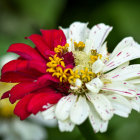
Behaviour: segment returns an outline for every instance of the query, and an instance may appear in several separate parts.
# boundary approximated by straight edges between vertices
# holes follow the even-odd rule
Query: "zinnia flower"
[[[107,130],[108,122],[114,114],[127,118],[132,109],[140,111],[140,100],[138,96],[138,89],[136,85],[140,83],[140,65],[129,65],[129,61],[140,57],[140,45],[138,44],[130,37],[123,39],[110,55],[107,51],[107,43],[104,42],[107,36],[112,29],[112,27],[103,24],[99,24],[95,26],[90,30],[85,23],[76,22],[72,24],[66,29],[61,28],[61,30],[41,30],[43,36],[37,35],[31,35],[29,38],[35,43],[35,48],[32,48],[22,43],[11,45],[8,51],[17,53],[21,56],[16,60],[10,62],[3,67],[2,72],[1,81],[6,82],[18,83],[17,85],[3,95],[3,98],[8,96],[12,104],[13,103],[18,100],[20,100],[15,108],[15,113],[22,119],[27,118],[31,113],[35,114],[41,111],[45,119],[50,119],[57,118],[60,130],[63,131],[72,131],[75,125],[81,125],[88,117],[95,132],[104,132]]]
[[[46,65],[51,59],[52,61],[53,62],[49,64],[54,66],[58,64],[59,66],[64,65],[64,61],[66,61],[65,67],[68,68],[73,68],[73,64],[72,60],[74,61],[74,59],[69,60],[63,60],[57,56],[55,55],[54,48],[60,45],[64,45],[66,44],[66,40],[65,35],[64,35],[62,30],[41,30],[42,34],[42,36],[40,35],[34,34],[29,37],[28,38],[33,41],[36,47],[34,48],[30,47],[30,46],[23,43],[19,43],[13,44],[9,47],[8,52],[13,52],[21,56],[17,60],[13,60],[4,65],[1,72],[2,73],[1,77],[1,81],[4,82],[13,83],[17,84],[12,89],[8,91],[3,94],[2,98],[6,98],[9,97],[10,103],[14,103],[19,100],[14,110],[14,113],[18,116],[19,116],[21,120],[26,119],[29,115],[39,113],[37,112],[42,111],[44,110],[43,106],[49,103],[50,104],[56,104],[58,101],[63,95],[64,94],[68,94],[68,91],[69,83],[62,85],[59,81],[57,77],[53,77],[51,73],[47,72],[48,66]],[[65,58],[67,55],[73,57],[70,53],[65,53]]]

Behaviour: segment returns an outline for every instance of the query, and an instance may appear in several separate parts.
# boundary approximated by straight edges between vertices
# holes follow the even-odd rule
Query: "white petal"
[[[114,113],[120,116],[124,117],[128,117],[129,113],[130,113],[132,108],[131,105],[130,101],[129,101],[124,97],[120,95],[116,94],[113,94],[106,97],[110,100],[110,101],[113,107]]]
[[[112,81],[112,83],[107,84],[103,85],[105,86],[101,89],[105,91],[110,91],[114,93],[117,93],[123,96],[130,97],[135,97],[137,93],[137,90],[135,86],[125,81]]]
[[[56,108],[55,112],[56,116],[58,119],[63,121],[67,119],[69,116],[72,105],[74,104],[77,97],[78,96],[76,96],[72,94],[69,95],[64,97],[60,99],[56,106]]]
[[[107,79],[111,79],[113,81],[121,81],[119,80],[123,81],[134,78],[139,77],[140,77],[140,64],[136,64],[134,65],[130,65],[126,67],[124,67],[118,70],[119,71],[115,70],[111,72],[109,73],[108,73],[105,75]]]
[[[55,110],[55,105],[49,108],[44,111],[41,112],[42,115],[45,120],[55,119],[55,112],[54,114]]]
[[[110,102],[105,96],[101,94],[96,94],[88,93],[86,94],[89,100],[90,102],[91,100],[91,102],[94,106],[96,110],[99,114],[101,118],[105,121],[110,120],[113,115],[113,110],[112,106]]]
[[[127,80],[132,84],[137,84],[135,85],[140,84],[140,79],[139,78],[137,79],[133,79]]]
[[[66,37],[67,40],[69,37],[69,28],[65,28],[59,27],[64,33]]]
[[[130,101],[132,108],[139,112],[140,112],[140,98],[138,96],[136,97],[131,100]]]
[[[114,77],[111,75],[113,75],[120,72],[120,71],[128,66],[129,66],[129,62],[126,62],[122,64],[110,72],[109,71],[106,75],[105,73],[104,76],[106,78]]]
[[[75,49],[73,41],[71,39],[67,39],[67,43],[69,44],[68,51],[68,52],[75,51]]]
[[[80,79],[76,79],[75,86],[80,87],[82,86],[82,81]]]
[[[45,139],[46,134],[47,134],[45,130],[46,129],[44,129],[40,126],[36,124],[34,124],[30,122],[25,121],[21,121],[17,119],[16,118],[13,122],[12,120],[12,125],[11,123],[13,134],[14,132],[16,137],[17,135],[19,136],[21,140],[38,140]]]
[[[75,86],[71,85],[70,84],[70,89],[75,90],[81,87],[82,85],[82,81],[80,79],[76,79]]]
[[[105,67],[104,68],[104,72],[108,71],[128,61],[138,58],[140,58],[140,45],[133,40],[133,38],[129,37],[124,39],[117,45],[117,46],[111,55],[108,62],[107,62]]]
[[[92,72],[94,72],[96,74],[102,71],[103,67],[104,67],[104,63],[99,59],[93,63],[92,68]]]
[[[89,50],[90,51],[93,49],[98,51],[99,53],[99,51],[101,47],[101,46],[105,40],[109,33],[112,29],[113,28],[109,26],[102,23],[94,26],[93,26],[89,34],[89,39],[92,40],[92,43]]]
[[[95,78],[89,82],[85,84],[88,90],[92,92],[93,93],[98,93],[103,86],[103,85],[102,81],[98,78]]]
[[[101,47],[100,52],[99,50],[99,54],[103,55],[102,56],[101,60],[104,62],[106,58],[108,58],[107,43],[106,41]]]
[[[85,42],[86,39],[88,34],[89,30],[87,27],[87,23],[75,22],[74,23],[70,25],[69,32],[69,38],[72,39],[73,43],[74,41],[78,42],[81,41]]]
[[[84,122],[88,116],[89,114],[89,106],[88,105],[85,97],[79,96],[78,100],[77,100],[71,109],[70,116],[71,121],[74,123],[79,125],[80,124]]]
[[[109,121],[105,121],[100,118],[102,117],[100,117],[92,104],[89,104],[90,108],[90,112],[89,117],[90,122],[93,128],[95,133],[96,133],[100,131],[101,132],[105,132],[107,130],[108,122]]]
[[[61,132],[68,131],[70,132],[74,129],[75,125],[68,119],[69,120],[61,121],[59,120],[58,122],[59,128]]]

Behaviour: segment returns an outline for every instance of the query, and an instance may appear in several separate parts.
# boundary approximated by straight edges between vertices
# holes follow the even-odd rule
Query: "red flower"
[[[56,104],[61,97],[65,94],[68,94],[69,84],[67,84],[59,85],[59,79],[55,77],[52,77],[51,73],[46,72],[47,66],[47,62],[49,61],[49,57],[54,55],[55,53],[53,49],[59,45],[64,46],[66,43],[66,39],[64,34],[62,30],[41,30],[42,35],[40,35],[34,34],[27,38],[29,39],[35,44],[35,48],[30,47],[30,46],[23,43],[18,43],[14,44],[9,47],[8,52],[12,52],[18,54],[20,57],[16,60],[11,61],[5,65],[2,69],[1,81],[3,82],[7,82],[18,83],[17,85],[13,87],[9,92],[4,93],[2,98],[6,98],[9,97],[10,102],[13,103],[19,100],[15,108],[14,113],[19,116],[22,120],[26,118],[31,114],[35,114],[39,112],[44,110],[43,106],[48,104]],[[72,60],[68,60],[69,54],[73,58],[72,54],[66,53],[64,59],[66,67],[73,67],[74,65],[74,58],[70,59]]]

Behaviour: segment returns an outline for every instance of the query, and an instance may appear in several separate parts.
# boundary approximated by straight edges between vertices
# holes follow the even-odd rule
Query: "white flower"
[[[136,86],[140,84],[140,64],[133,65],[129,65],[129,61],[140,57],[140,45],[135,42],[132,37],[128,37],[122,40],[117,46],[110,56],[107,51],[107,44],[104,42],[107,36],[112,29],[113,28],[102,23],[95,26],[93,26],[91,30],[88,28],[86,23],[74,22],[69,28],[65,29],[61,28],[64,32],[66,36],[69,46],[68,50],[73,53],[76,61],[75,69],[78,69],[83,75],[80,76],[84,79],[77,79],[75,85],[71,85],[70,94],[60,99],[58,103],[54,106],[48,107],[50,108],[41,114],[47,119],[51,119],[55,117],[59,120],[58,121],[59,127],[61,131],[72,131],[75,125],[79,125],[83,123],[88,117],[95,132],[104,132],[107,130],[108,122],[114,114],[124,117],[128,117],[128,116],[132,109],[133,109],[139,112],[140,110],[140,100],[138,96],[140,90]],[[79,42],[83,44],[83,48],[77,47]],[[90,73],[96,75],[91,78]],[[91,63],[87,62],[91,59]],[[86,77],[88,80],[84,81]]]
[[[26,121],[21,121],[17,118],[13,118],[15,119],[0,119],[0,135],[3,139],[4,140],[20,140],[18,139],[23,140],[44,140],[46,137],[46,133],[45,129],[42,129],[44,128],[40,126],[34,123],[33,123]]]

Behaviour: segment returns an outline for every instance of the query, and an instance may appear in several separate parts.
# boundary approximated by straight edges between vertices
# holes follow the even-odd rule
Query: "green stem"
[[[86,140],[98,140],[98,139],[95,133],[94,132],[92,127],[88,119],[84,122],[84,123],[78,126],[79,129],[81,133],[84,137]]]

